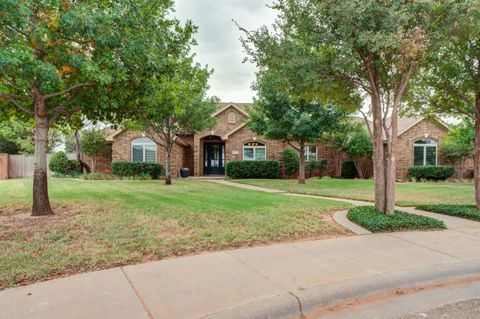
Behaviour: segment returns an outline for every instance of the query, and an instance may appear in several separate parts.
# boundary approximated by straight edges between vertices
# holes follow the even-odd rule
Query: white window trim
[[[149,142],[135,142],[135,140],[132,140],[131,145],[131,162],[135,162],[133,160],[133,150],[134,146],[142,146],[143,153],[142,157],[142,162],[138,162],[141,163],[146,163],[146,147],[144,146],[154,146],[155,148],[155,162],[153,163],[157,163],[158,161],[157,157],[158,155],[157,144],[154,142],[153,141]]]
[[[267,156],[267,148],[265,144],[264,145],[254,146],[243,145],[243,160],[246,161],[253,161],[257,160],[256,157],[256,150],[259,149],[263,149],[265,150],[264,154],[266,156],[261,160],[266,160]],[[253,159],[245,159],[245,149],[247,148],[252,148],[253,150]]]
[[[317,161],[318,159],[318,149],[316,145],[305,145],[305,161],[310,161],[310,153],[309,151],[310,147],[315,147],[315,159],[313,160]]]
[[[415,166],[415,147],[422,147],[423,149],[423,161],[422,165],[416,165],[417,166],[427,166],[426,163],[426,158],[427,154],[426,149],[428,147],[435,147],[435,166],[438,166],[438,142],[435,140],[427,138],[423,138],[421,139],[417,139],[417,141],[422,140],[426,140],[424,139],[430,140],[435,142],[435,144],[425,144],[414,142],[412,152],[413,150],[413,165]]]

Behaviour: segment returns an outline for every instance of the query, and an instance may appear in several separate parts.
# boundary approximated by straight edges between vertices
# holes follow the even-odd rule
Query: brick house
[[[194,176],[215,175],[225,175],[225,163],[232,160],[278,160],[282,167],[282,152],[287,145],[284,141],[267,140],[249,130],[246,126],[248,115],[247,111],[251,104],[241,103],[221,103],[218,109],[212,116],[217,119],[217,125],[212,129],[186,136],[181,137],[174,147],[172,154],[172,177],[178,177],[180,168],[185,167],[190,169],[190,174]],[[439,120],[428,120],[422,117],[400,118],[398,122],[399,130],[397,154],[397,179],[405,179],[409,166],[418,165],[437,165],[448,164],[446,160],[439,154],[440,144],[444,134],[448,131],[448,126]],[[107,139],[112,145],[111,161],[156,162],[165,163],[165,154],[163,149],[148,138],[141,131],[129,131],[117,130],[108,135]],[[327,174],[331,176],[335,174],[335,159],[339,157],[346,159],[346,155],[332,151],[320,143],[307,146],[306,160],[327,159]]]

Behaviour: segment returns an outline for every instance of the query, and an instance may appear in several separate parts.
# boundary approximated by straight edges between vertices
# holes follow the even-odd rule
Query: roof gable
[[[222,113],[230,108],[234,108],[235,109],[242,114],[247,117],[248,117],[248,113],[241,107],[236,104],[232,103],[227,103],[223,105],[221,103],[221,106],[217,111],[212,114],[212,117],[215,117]]]

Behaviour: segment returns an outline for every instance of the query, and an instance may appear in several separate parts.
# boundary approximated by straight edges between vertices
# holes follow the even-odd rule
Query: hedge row
[[[238,160],[236,161],[229,161],[226,166],[226,172],[229,177],[237,179],[254,178],[259,178],[274,179],[279,177],[280,166],[278,161],[244,161]]]
[[[407,230],[441,229],[446,228],[445,224],[441,221],[433,218],[397,211],[392,215],[387,215],[377,211],[374,206],[359,206],[349,210],[346,217],[351,221],[363,227],[372,232],[389,232]]]
[[[419,205],[415,208],[422,210],[428,211],[441,214],[464,218],[477,221],[480,221],[480,210],[474,205]]]
[[[151,176],[152,179],[159,179],[163,169],[163,165],[158,163],[148,163],[126,162],[112,162],[112,174],[119,176],[139,176],[147,174]]]
[[[450,166],[413,166],[408,169],[408,176],[418,181],[442,181],[447,179],[454,175],[455,171],[454,167]]]

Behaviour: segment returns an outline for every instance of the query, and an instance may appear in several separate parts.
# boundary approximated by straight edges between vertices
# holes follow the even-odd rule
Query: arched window
[[[434,140],[425,138],[423,139],[419,139],[414,142],[414,166],[437,165],[437,142]]]
[[[266,148],[265,144],[260,143],[256,142],[250,142],[243,145],[243,160],[266,160]]]
[[[236,122],[236,113],[233,111],[229,111],[231,112],[228,112],[227,116],[227,120],[229,124],[235,124]]]
[[[142,137],[134,140],[132,140],[131,153],[131,157],[132,162],[157,162],[157,144],[150,139],[146,137]]]

